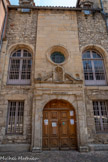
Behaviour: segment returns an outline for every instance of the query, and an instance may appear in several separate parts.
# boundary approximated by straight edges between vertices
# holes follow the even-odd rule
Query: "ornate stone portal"
[[[33,135],[31,148],[33,152],[40,152],[42,149],[42,132],[43,116],[43,111],[46,104],[53,100],[62,100],[65,102],[69,102],[75,109],[76,114],[77,134],[77,141],[79,150],[88,151],[88,147],[86,147],[87,141],[87,132],[86,123],[83,122],[85,119],[85,111],[83,106],[81,106],[83,102],[83,94],[82,87],[83,81],[80,79],[78,74],[75,76],[78,78],[75,78],[71,75],[66,72],[62,66],[55,66],[52,71],[44,76],[43,76],[40,74],[38,74],[38,76],[35,80],[36,90],[35,88],[34,97],[34,102],[33,113],[35,117],[34,116],[33,123],[34,123],[33,126],[32,133]],[[79,123],[82,122],[82,124],[83,125],[79,127]],[[75,88],[75,92],[74,90]]]

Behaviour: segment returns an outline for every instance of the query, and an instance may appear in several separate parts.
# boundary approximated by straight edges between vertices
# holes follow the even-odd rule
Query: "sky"
[[[34,0],[35,4],[38,6],[63,6],[72,7],[76,6],[76,1],[78,0]],[[10,0],[10,3],[13,5],[18,5],[19,0]]]

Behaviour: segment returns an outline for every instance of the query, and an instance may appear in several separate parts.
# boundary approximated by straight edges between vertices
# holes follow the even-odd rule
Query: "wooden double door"
[[[72,106],[70,109],[69,105],[66,107],[62,107],[62,103],[60,107],[60,103],[59,104],[57,109],[57,100],[56,103],[54,107],[53,106],[49,108],[49,106],[46,107],[43,112],[43,137],[42,141],[43,145],[43,149],[50,150],[52,149],[57,150],[63,150],[76,149],[77,147],[77,142],[76,129],[76,125],[75,112],[72,108]],[[58,101],[60,102],[62,101]]]

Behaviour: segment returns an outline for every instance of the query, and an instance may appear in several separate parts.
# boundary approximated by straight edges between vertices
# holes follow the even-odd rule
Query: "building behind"
[[[5,28],[7,20],[8,10],[7,11],[7,6],[10,4],[8,0],[1,0],[0,3],[0,50],[1,52],[2,41],[5,36]]]
[[[9,12],[6,30],[6,39],[3,41],[0,62],[0,111],[0,151],[13,150],[28,150],[35,151],[57,149],[73,149],[78,149],[81,151],[108,149],[108,87],[107,83],[108,65],[108,10],[108,2],[104,0],[103,1],[95,0],[94,1],[78,0],[76,8],[56,7],[35,7],[33,0],[26,1],[20,0],[20,6],[9,6],[8,8]]]

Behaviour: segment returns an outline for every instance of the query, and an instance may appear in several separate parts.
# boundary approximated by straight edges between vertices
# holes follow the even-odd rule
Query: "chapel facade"
[[[102,150],[108,150],[108,1],[104,0],[78,0],[75,8],[61,7],[45,7],[35,6],[34,1],[32,0],[19,0],[19,6],[8,5],[8,15],[5,33],[5,38],[3,41],[0,56],[0,151],[16,150],[19,151],[31,151],[36,152],[44,150],[77,150],[81,151]]]

